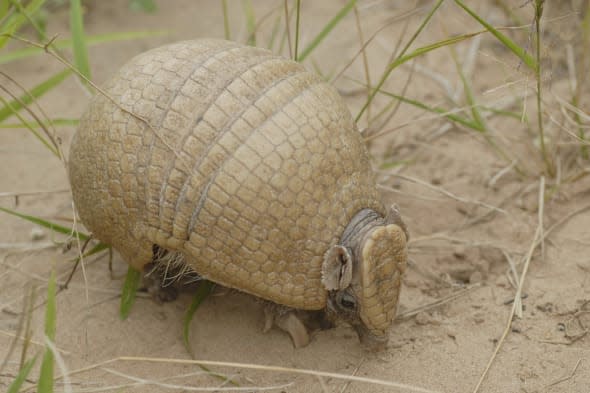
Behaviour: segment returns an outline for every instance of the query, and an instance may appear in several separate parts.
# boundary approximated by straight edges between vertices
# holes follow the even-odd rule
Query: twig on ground
[[[413,200],[421,200],[431,202],[440,202],[444,200],[440,198],[436,198],[428,197],[417,194],[405,192],[392,187],[381,184],[377,184],[377,188],[390,192],[410,197]]]
[[[507,166],[495,174],[488,182],[488,187],[493,187],[499,179],[512,170],[515,166],[517,162],[514,160]]]
[[[316,377],[321,388],[323,393],[328,393],[328,390],[327,386],[321,376],[318,376]]]
[[[30,301],[26,301],[32,297],[32,289],[30,289],[29,294],[23,303],[21,315],[19,316],[18,321],[16,328],[16,335],[14,335],[1,363],[0,364],[0,372],[4,371],[4,368],[8,363],[16,347],[18,341],[18,337],[21,333],[25,324],[26,315],[28,310],[30,313]]]
[[[289,383],[280,385],[268,386],[231,387],[213,386],[209,387],[199,386],[194,386],[175,384],[165,383],[162,381],[137,377],[123,373],[119,371],[104,367],[100,368],[103,370],[114,375],[125,378],[135,382],[129,386],[143,386],[148,385],[155,386],[166,389],[179,389],[183,391],[219,392],[230,391],[250,391],[254,390],[259,391],[263,391],[283,389],[292,386],[293,383]],[[208,374],[204,371],[197,374]],[[111,391],[119,389],[111,389],[114,387],[110,387]]]
[[[582,358],[579,358],[570,374],[557,380],[546,386],[546,388],[549,387],[553,386],[566,381],[572,378],[575,374],[582,360]]]
[[[30,242],[5,243],[0,243],[0,250],[15,250],[19,252],[38,251],[46,249],[55,248],[59,246],[58,244],[51,242],[44,242],[40,243],[30,241]]]
[[[16,338],[18,340],[24,340],[27,338],[15,334],[11,332],[0,330],[0,334],[10,337]],[[33,340],[29,340],[29,343],[39,346],[45,347],[45,344],[38,341]],[[62,349],[56,347],[57,351],[63,354],[70,355],[71,353],[72,352]]]
[[[60,189],[56,190],[45,190],[33,191],[11,192],[0,192],[0,197],[12,197],[31,196],[35,196],[48,194],[67,193],[68,193],[72,190],[68,189]]]
[[[508,274],[510,284],[516,289],[518,281],[518,275],[514,261],[510,255],[511,254],[507,253],[503,248],[501,251],[508,262],[510,269],[511,274],[509,276]]]
[[[313,376],[318,376],[336,379],[369,384],[392,387],[412,392],[427,393],[438,393],[437,391],[406,384],[374,378],[347,375],[338,373],[296,368],[245,363],[214,361],[165,358],[153,358],[141,357],[121,356],[69,372],[70,376],[100,368],[118,362],[136,362],[185,365],[201,365],[219,367],[231,367],[245,369]],[[56,380],[64,378],[62,376],[56,376]],[[31,390],[32,387],[27,390]]]
[[[408,259],[408,268],[413,270],[420,274],[428,279],[438,283],[446,287],[452,287],[451,283],[432,272],[425,269],[421,267],[411,259]]]
[[[426,304],[405,312],[398,314],[395,319],[398,320],[404,320],[412,317],[416,315],[421,312],[435,308],[450,302],[456,299],[465,295],[471,291],[476,288],[481,287],[481,283],[477,283],[468,286],[453,293],[447,296],[430,303]]]
[[[520,277],[513,304],[507,320],[506,326],[497,344],[495,349],[479,379],[472,393],[477,393],[483,382],[507,336],[509,334],[514,316],[517,310],[522,307],[521,297],[523,285],[529,268],[533,253],[536,248],[543,240],[541,237],[542,231],[542,222],[540,222],[533,237],[533,240],[525,258],[523,269]],[[541,176],[539,190],[539,200],[544,200],[545,182],[544,177]],[[544,205],[540,205],[539,207],[540,211]],[[543,235],[546,236],[548,231]]]
[[[357,374],[365,359],[366,358],[362,357],[361,358],[357,365],[353,371],[351,375],[354,376]],[[344,393],[348,388],[351,385],[352,381],[347,381],[340,391],[340,393]]]
[[[472,247],[490,247],[502,250],[507,249],[500,246],[493,242],[487,242],[473,241],[466,239],[455,237],[450,236],[443,232],[434,233],[433,234],[419,237],[414,237],[410,238],[408,244],[413,247],[419,247],[414,245],[417,243],[428,242],[435,240],[441,240],[449,242],[452,244],[458,244],[467,246]],[[517,253],[517,250],[509,250],[512,252]]]
[[[488,209],[507,214],[505,210],[477,200],[474,200],[458,196],[445,189],[441,187],[435,186],[427,182],[417,178],[411,177],[406,175],[396,174],[397,178],[415,183],[435,191],[450,198],[463,203],[472,204],[484,207]]]

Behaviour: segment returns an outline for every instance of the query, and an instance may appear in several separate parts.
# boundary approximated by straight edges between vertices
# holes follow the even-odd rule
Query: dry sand
[[[525,112],[532,129],[513,117],[491,116],[486,119],[496,139],[529,174],[521,178],[500,158],[480,136],[403,104],[384,129],[396,129],[370,144],[376,168],[401,160],[407,162],[401,171],[384,168],[379,174],[379,183],[396,191],[383,190],[385,200],[399,204],[412,234],[411,265],[404,280],[400,309],[401,317],[392,330],[389,348],[380,354],[364,353],[353,330],[345,326],[317,333],[309,346],[295,351],[287,335],[277,330],[262,334],[263,314],[260,304],[243,295],[219,291],[201,306],[191,326],[192,348],[198,359],[301,368],[393,381],[442,392],[472,392],[505,329],[514,297],[509,259],[513,261],[519,274],[538,225],[538,194],[542,163],[533,145],[536,134],[534,100],[527,99]],[[590,210],[577,211],[590,203],[590,184],[587,177],[554,190],[555,179],[547,178],[543,218],[545,230],[570,214],[576,213],[548,234],[543,251],[536,248],[523,287],[522,318],[516,317],[480,391],[485,392],[590,392],[590,335],[584,335],[590,327]],[[202,373],[197,366],[133,360],[96,364],[125,356],[190,359],[182,340],[182,319],[192,297],[184,295],[172,303],[158,304],[144,296],[138,299],[128,319],[121,322],[118,312],[120,293],[126,266],[115,253],[113,278],[107,267],[107,257],[92,258],[75,275],[70,287],[58,294],[57,346],[69,371],[91,366],[90,370],[69,376],[73,391],[166,392],[164,386],[124,386],[135,382],[121,374],[178,385],[215,387],[220,380]],[[218,1],[160,1],[156,14],[131,12],[126,1],[89,1],[86,19],[87,34],[150,29],[167,30],[169,35],[90,47],[93,78],[99,84],[135,54],[167,42],[198,37],[223,37],[221,6]],[[13,339],[27,287],[36,285],[38,307],[33,315],[33,340],[43,341],[43,298],[50,270],[56,265],[61,282],[69,275],[76,248],[64,253],[62,245],[51,246],[64,238],[47,233],[43,239],[32,241],[33,224],[2,214],[0,222],[0,360]],[[14,198],[0,197],[0,205],[47,218],[72,217],[71,197],[64,168],[28,131],[6,129],[0,131],[0,193],[58,190],[62,192],[19,197],[16,207]],[[456,54],[471,77],[476,98],[483,105],[498,106],[500,102],[514,103],[507,109],[522,112],[522,97],[533,93],[534,81],[521,64],[490,36],[456,45]],[[445,48],[421,57],[414,66],[399,67],[386,85],[387,90],[400,93],[411,75],[406,95],[433,105],[450,105],[446,89],[454,90],[458,107],[465,105],[464,93],[450,51]],[[550,18],[565,16],[547,23],[546,59],[545,106],[561,122],[557,97],[570,98],[565,45],[576,37],[570,31],[577,17],[570,13],[570,1],[547,4]],[[393,392],[395,388],[328,378],[226,367],[214,370],[233,377],[248,391],[257,391],[257,387],[285,385],[274,392]],[[305,63],[312,68],[312,60],[327,75],[335,75],[358,50],[359,42],[352,12]],[[424,11],[410,20],[404,37],[405,19],[382,31],[367,51],[374,84],[401,36],[406,40],[424,18]],[[73,77],[39,102],[51,117],[78,118],[89,99],[81,85]],[[470,17],[448,1],[415,45],[425,45],[452,34],[480,30]],[[2,66],[2,70],[29,88],[61,69],[50,56],[41,55]],[[362,1],[359,8],[365,37],[411,7],[408,1]],[[302,46],[308,43],[345,2],[303,2]],[[350,78],[364,80],[363,62],[357,61],[336,84],[356,115],[366,96]],[[232,35],[243,42],[247,36],[242,2],[231,2]],[[477,2],[477,11],[497,25],[515,25],[491,1]],[[57,8],[49,19],[48,32],[68,36],[68,9]],[[20,345],[0,377],[0,388],[4,390],[16,374]],[[577,153],[577,147],[562,145],[562,180],[576,172],[567,161]],[[261,27],[260,43],[265,46],[277,14],[273,13]],[[261,18],[281,2],[256,1],[256,15]],[[74,131],[73,127],[58,127],[57,131],[66,151]],[[526,23],[532,19],[532,6],[512,8]],[[551,141],[573,142],[562,135],[548,122]],[[415,182],[413,178],[443,188],[461,201]],[[445,300],[414,315],[417,307]],[[590,106],[590,94],[586,90],[582,97],[586,109]],[[481,202],[502,208],[503,212],[493,212]],[[526,46],[525,34],[515,35]]]

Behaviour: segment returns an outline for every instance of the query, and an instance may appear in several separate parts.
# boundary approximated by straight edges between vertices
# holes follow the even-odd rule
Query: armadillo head
[[[346,228],[338,244],[331,247],[325,255],[322,270],[322,282],[328,292],[327,315],[348,321],[356,330],[363,344],[372,349],[384,348],[388,338],[388,332],[395,316],[401,283],[401,276],[406,266],[408,233],[397,208],[393,206],[385,218],[370,209],[365,209],[356,214]]]

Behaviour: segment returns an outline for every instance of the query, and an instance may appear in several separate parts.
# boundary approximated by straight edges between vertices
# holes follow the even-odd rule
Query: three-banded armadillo
[[[396,208],[384,208],[377,190],[365,147],[348,110],[335,89],[297,63],[275,55],[266,50],[221,40],[204,39],[171,44],[142,53],[127,63],[105,87],[107,95],[96,94],[81,120],[70,149],[69,172],[75,204],[83,223],[100,240],[113,246],[129,264],[140,270],[153,259],[154,247],[181,255],[185,263],[202,277],[290,308],[306,310],[325,310],[352,323],[364,340],[384,342],[396,311],[402,273],[405,269],[407,232]]]

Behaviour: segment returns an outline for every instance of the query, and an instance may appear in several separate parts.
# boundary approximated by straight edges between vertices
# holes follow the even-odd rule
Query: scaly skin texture
[[[71,146],[69,168],[74,200],[81,219],[97,238],[112,245],[134,268],[141,269],[152,260],[152,246],[183,253],[187,262],[199,275],[216,282],[292,308],[315,310],[325,309],[328,293],[322,284],[321,266],[327,250],[338,242],[348,223],[361,209],[372,209],[383,218],[387,213],[377,192],[365,147],[348,110],[335,90],[301,65],[260,49],[222,40],[198,40],[175,43],[140,54],[125,65],[104,88],[111,99],[97,93],[83,117]],[[399,288],[399,273],[394,288]],[[397,302],[397,292],[391,301]]]

